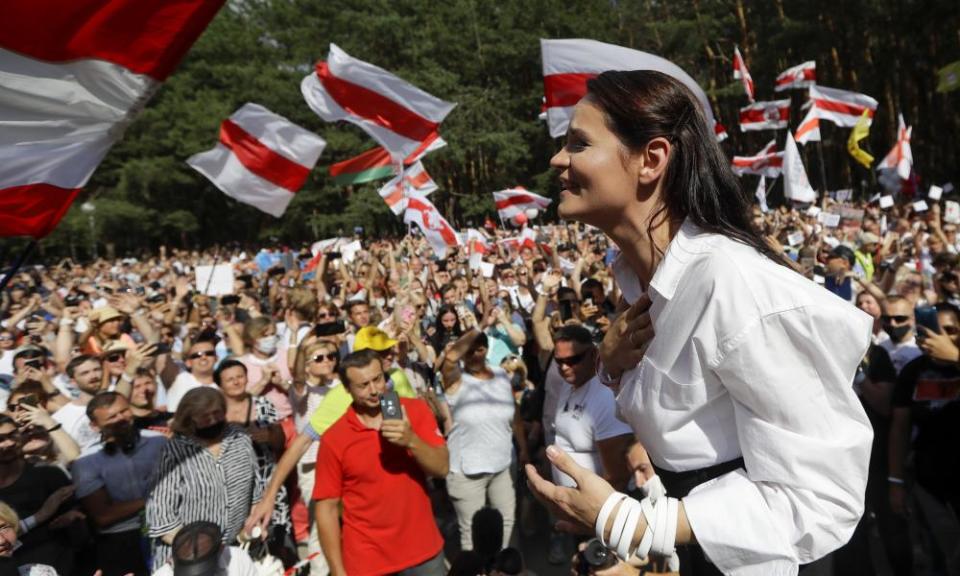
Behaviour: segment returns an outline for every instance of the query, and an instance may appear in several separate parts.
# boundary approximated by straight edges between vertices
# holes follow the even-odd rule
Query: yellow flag
[[[853,158],[862,165],[869,169],[874,161],[874,157],[870,154],[860,148],[859,143],[868,136],[871,122],[869,115],[869,110],[865,109],[863,113],[852,130],[847,143],[847,147],[848,151]]]

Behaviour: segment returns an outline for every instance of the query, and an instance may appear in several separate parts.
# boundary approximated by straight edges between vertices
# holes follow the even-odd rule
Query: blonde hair
[[[15,510],[4,502],[0,501],[0,523],[5,523],[11,526],[17,534],[19,532],[19,517]]]
[[[252,347],[261,336],[267,332],[269,328],[273,323],[272,319],[266,316],[258,316],[260,317],[251,318],[243,325],[242,338],[245,344]]]

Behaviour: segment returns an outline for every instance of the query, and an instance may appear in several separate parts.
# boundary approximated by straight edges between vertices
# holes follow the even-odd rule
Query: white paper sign
[[[494,274],[495,266],[494,264],[486,261],[480,261],[480,267],[483,277],[488,278],[492,278]]]
[[[945,207],[944,222],[955,224],[960,224],[960,203],[949,200],[945,202]]]
[[[847,202],[851,198],[852,194],[852,189],[843,189],[834,191],[834,196],[837,201],[841,203]]]
[[[356,256],[357,252],[363,249],[360,240],[355,240],[346,245],[341,246],[340,250],[343,260],[348,264],[352,263]]]
[[[931,185],[928,192],[928,198],[938,202],[941,198],[944,190],[939,186]]]
[[[840,220],[840,214],[837,214],[821,212],[818,217],[818,219],[825,227],[830,228],[835,228],[839,226]]]
[[[806,215],[810,217],[816,217],[821,213],[821,209],[817,206],[811,206],[806,210]]]
[[[881,217],[879,225],[880,225],[881,232],[886,232],[887,230],[887,225],[888,223],[886,214],[883,214]]]
[[[195,267],[195,286],[198,291],[209,296],[218,296],[228,294],[232,294],[234,290],[234,280],[233,267],[229,264],[221,264],[216,266],[203,265]]]
[[[790,234],[787,237],[788,244],[791,246],[796,246],[802,243],[804,239],[804,236],[802,232],[797,231]]]
[[[886,196],[881,196],[879,200],[879,204],[882,209],[886,209],[890,208],[894,206],[894,201],[893,197],[889,195],[884,195]]]
[[[928,210],[928,206],[925,200],[919,200],[913,203],[913,207],[915,212],[922,212]]]

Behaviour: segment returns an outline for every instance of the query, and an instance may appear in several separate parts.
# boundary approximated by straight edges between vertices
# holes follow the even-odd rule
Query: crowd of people
[[[663,488],[643,448],[617,413],[615,393],[597,378],[598,345],[623,308],[613,269],[617,250],[600,231],[580,225],[537,225],[518,242],[515,231],[486,227],[487,248],[481,256],[458,246],[439,259],[421,236],[359,240],[359,249],[339,252],[346,242],[328,243],[315,254],[307,247],[195,252],[174,249],[108,261],[29,264],[14,274],[0,305],[0,564],[42,573],[114,575],[168,573],[205,555],[234,574],[257,573],[246,549],[262,564],[272,559],[310,574],[527,574],[520,543],[546,526],[550,531],[548,561],[585,573],[630,574],[671,570],[669,559],[642,565],[590,565],[587,543],[555,530],[527,489],[519,467],[532,462],[559,485],[575,485],[543,456],[545,446],[556,445],[620,490],[655,496]],[[876,529],[894,574],[914,574],[916,547],[930,567],[943,566],[952,550],[939,551],[923,522],[909,516],[918,491],[960,512],[960,239],[937,202],[921,213],[908,201],[884,210],[877,203],[824,201],[819,207],[754,208],[754,224],[799,273],[874,317],[873,342],[852,384],[875,430],[865,515],[852,540],[830,559],[844,574],[873,573],[869,533]],[[229,262],[234,278],[232,293],[213,297],[196,280],[196,266]]]

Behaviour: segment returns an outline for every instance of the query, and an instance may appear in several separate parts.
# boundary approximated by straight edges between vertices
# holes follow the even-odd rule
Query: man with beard
[[[86,408],[91,398],[102,389],[102,367],[98,358],[90,355],[81,355],[72,359],[66,366],[66,371],[71,383],[78,391],[76,398],[53,413],[53,417],[77,443],[82,451],[94,447],[99,441],[99,434],[92,429],[86,413]]]
[[[886,350],[898,375],[907,363],[923,354],[917,344],[914,332],[914,311],[909,301],[901,296],[889,295],[883,305],[883,313],[881,319],[884,330],[891,339],[882,342],[881,346]]]
[[[92,398],[86,409],[92,428],[101,434],[102,444],[85,452],[71,467],[76,487],[76,496],[97,530],[96,540],[98,565],[103,571],[104,576],[120,576],[132,573],[138,576],[149,574],[141,546],[142,512],[153,481],[152,477],[166,439],[161,436],[142,436],[134,424],[134,415],[126,398],[115,392],[102,392]]]

